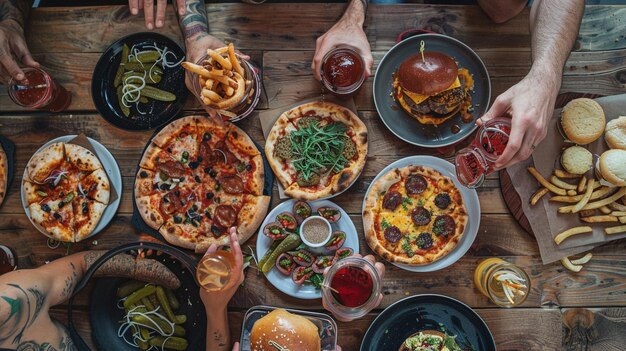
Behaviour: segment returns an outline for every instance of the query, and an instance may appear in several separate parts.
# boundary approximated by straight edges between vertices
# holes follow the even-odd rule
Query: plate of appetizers
[[[390,49],[380,62],[374,79],[373,88],[374,102],[379,115],[389,130],[404,141],[418,146],[434,148],[455,144],[471,134],[476,128],[475,120],[484,114],[489,106],[491,90],[489,75],[483,62],[473,50],[459,40],[441,34],[422,34],[405,39]]]
[[[331,266],[337,261],[359,252],[359,243],[357,231],[348,214],[333,202],[326,200],[311,201],[311,202],[288,200],[275,207],[268,215],[261,226],[257,238],[256,254],[259,259],[258,266],[273,286],[289,295],[301,299],[314,299],[321,298],[321,287],[324,269]]]

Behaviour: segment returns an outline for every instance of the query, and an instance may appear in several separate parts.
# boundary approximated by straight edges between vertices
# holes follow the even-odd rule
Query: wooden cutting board
[[[520,197],[514,188],[507,170],[500,172],[500,186],[503,197],[509,210],[519,225],[528,233],[534,237],[530,224],[523,211]],[[561,108],[570,101],[577,98],[589,98],[593,99],[604,96],[599,94],[569,93],[563,93],[558,96],[555,105],[555,109]]]

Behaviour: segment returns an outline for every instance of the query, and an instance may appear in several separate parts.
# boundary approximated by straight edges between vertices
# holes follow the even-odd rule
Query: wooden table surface
[[[434,273],[409,273],[388,264],[383,288],[384,300],[380,308],[360,320],[340,324],[339,343],[348,351],[357,350],[364,332],[380,310],[402,298],[416,294],[433,293],[448,295],[469,304],[483,317],[493,333],[499,350],[625,350],[626,343],[626,241],[616,241],[594,250],[594,259],[578,274],[571,273],[557,263],[542,266],[536,241],[516,224],[502,198],[497,175],[492,175],[478,191],[482,213],[479,233],[469,252],[454,265]],[[117,215],[102,233],[85,242],[72,246],[69,251],[111,248],[124,243],[151,239],[130,226],[133,180],[140,153],[153,132],[126,132],[109,124],[98,115],[92,102],[90,89],[93,69],[100,55],[108,45],[122,36],[144,30],[143,18],[131,17],[126,7],[35,9],[26,32],[31,53],[74,95],[70,111],[57,115],[24,111],[12,104],[5,91],[0,89],[0,133],[17,143],[16,178],[0,211],[0,242],[17,249],[20,268],[35,267],[65,255],[65,248],[49,249],[45,238],[29,222],[20,203],[20,182],[26,162],[37,148],[52,138],[68,134],[83,133],[103,143],[117,159],[123,178],[123,194]],[[276,108],[319,95],[321,86],[312,78],[309,66],[315,47],[315,39],[333,25],[345,7],[340,4],[299,4],[266,5],[218,4],[208,5],[211,33],[222,39],[233,41],[263,69],[265,95],[258,109]],[[492,80],[493,98],[523,77],[530,67],[530,36],[528,30],[528,10],[507,24],[496,25],[489,21],[479,8],[471,6],[371,5],[365,28],[377,63],[394,42],[396,35],[407,28],[423,27],[456,37],[474,48],[485,62]],[[607,94],[624,93],[626,81],[626,7],[592,6],[587,9],[576,47],[566,66],[562,91]],[[359,232],[362,252],[370,252],[362,237],[361,202],[367,187],[378,172],[392,161],[407,156],[435,152],[404,143],[387,130],[374,111],[371,77],[355,100],[360,114],[370,132],[369,154],[363,174],[351,189],[333,200],[349,212]],[[471,276],[478,261],[491,256],[502,257],[524,268],[531,278],[532,290],[528,299],[519,309],[498,309],[475,289]],[[229,305],[232,335],[238,339],[242,317],[248,308],[260,304],[317,310],[321,310],[321,302],[293,299],[278,291],[256,270],[248,269],[245,282]],[[258,142],[264,143],[257,113],[238,124]],[[166,27],[158,31],[182,43],[180,33],[172,11],[168,11]],[[83,335],[88,335],[87,297],[80,297],[79,311]],[[64,306],[53,311],[62,321],[66,320]],[[191,98],[185,106],[188,111],[198,110],[198,106]],[[280,202],[275,188],[272,207]],[[254,249],[255,237],[247,243]]]

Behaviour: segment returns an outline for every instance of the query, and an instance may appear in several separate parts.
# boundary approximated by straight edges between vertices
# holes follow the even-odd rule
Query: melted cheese
[[[415,93],[413,93],[405,89],[403,92],[405,94],[409,97],[417,104],[419,104],[429,98],[429,96]],[[459,78],[457,76],[454,82],[446,89],[443,91],[447,91],[461,86]]]

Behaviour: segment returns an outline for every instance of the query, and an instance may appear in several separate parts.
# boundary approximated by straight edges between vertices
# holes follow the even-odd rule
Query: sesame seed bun
[[[603,178],[610,183],[616,186],[626,186],[626,150],[616,149],[604,151],[600,158],[600,172]]]
[[[564,107],[561,113],[561,124],[563,131],[568,139],[579,145],[586,145],[598,139],[603,134],[605,126],[605,116],[602,107],[594,100],[586,98],[579,98],[571,101]]]
[[[605,139],[608,146],[612,149],[619,149],[626,150],[626,116],[622,116],[612,120],[607,123],[605,133]]]
[[[292,314],[282,309],[276,309],[255,322],[251,331],[250,338],[251,351],[264,351],[286,349],[296,351],[320,351],[321,347],[321,342],[318,329],[316,325],[306,318],[298,315]]]
[[[593,157],[591,152],[584,148],[580,146],[573,146],[566,149],[563,153],[561,158],[561,162],[566,171],[573,174],[583,174],[589,170],[592,166],[593,162]]]

